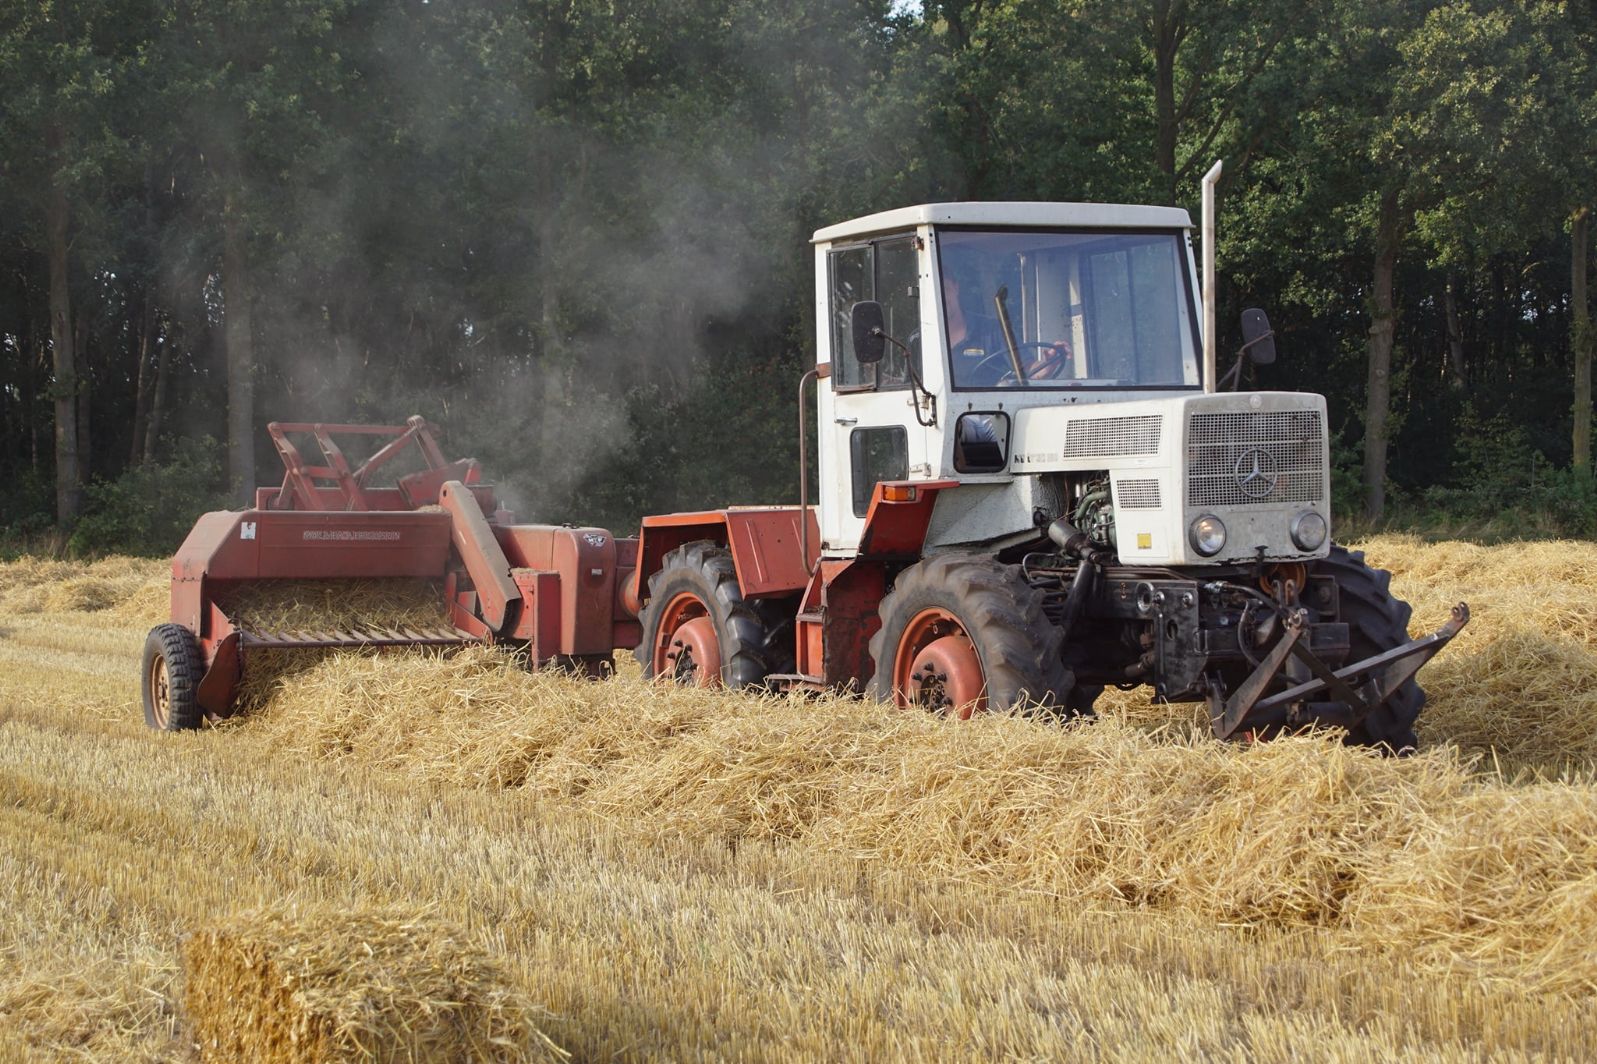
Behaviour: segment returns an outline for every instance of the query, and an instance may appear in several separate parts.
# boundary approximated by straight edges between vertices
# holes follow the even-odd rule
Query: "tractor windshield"
[[[1177,232],[1049,232],[942,230],[938,242],[946,334],[955,388],[1030,387],[1196,387],[1200,382],[1195,296],[1191,289],[1184,234]]]

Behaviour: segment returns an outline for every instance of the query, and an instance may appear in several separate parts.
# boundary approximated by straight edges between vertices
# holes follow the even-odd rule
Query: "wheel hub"
[[[906,628],[895,659],[895,700],[903,707],[918,707],[960,719],[968,719],[972,714],[986,709],[985,679],[978,652],[956,617],[944,610],[929,609],[916,616]]]
[[[165,729],[169,716],[171,695],[168,671],[164,657],[156,656],[152,663],[149,680],[152,712],[158,726]]]
[[[721,658],[714,622],[708,615],[702,614],[681,621],[674,629],[657,655],[655,675],[667,677],[678,684],[705,688],[719,686],[721,678]]]

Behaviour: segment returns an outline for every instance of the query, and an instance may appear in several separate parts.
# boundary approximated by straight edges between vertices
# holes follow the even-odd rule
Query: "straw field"
[[[528,674],[496,653],[332,655],[259,681],[261,706],[225,727],[176,737],[145,733],[134,702],[138,647],[164,607],[164,565],[113,559],[85,568],[27,561],[0,566],[0,913],[0,1059],[190,1059],[237,1038],[322,1047],[321,1059],[378,1058],[695,1060],[1312,1059],[1355,1060],[1587,1059],[1597,1018],[1597,712],[1591,620],[1597,549],[1580,543],[1477,547],[1384,537],[1365,545],[1416,607],[1415,630],[1437,626],[1451,602],[1468,598],[1477,619],[1425,673],[1424,753],[1387,760],[1313,736],[1254,747],[1223,746],[1193,734],[1190,713],[1117,696],[1095,724],[1062,728],[997,717],[955,727],[847,699],[756,698]]]

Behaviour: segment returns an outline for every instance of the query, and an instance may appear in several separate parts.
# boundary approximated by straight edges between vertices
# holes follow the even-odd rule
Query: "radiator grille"
[[[1158,453],[1162,422],[1161,415],[1144,415],[1140,416],[1079,419],[1067,422],[1063,458],[1079,457],[1154,455]]]
[[[1155,479],[1118,480],[1115,485],[1116,505],[1123,509],[1158,509],[1161,504],[1161,498],[1159,481]]]
[[[1287,411],[1210,414],[1194,414],[1190,421],[1187,449],[1187,505],[1203,508],[1317,501],[1327,498],[1323,417],[1318,411]]]

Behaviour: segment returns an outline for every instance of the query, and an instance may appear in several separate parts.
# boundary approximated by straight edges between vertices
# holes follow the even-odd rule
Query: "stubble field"
[[[1469,599],[1477,620],[1425,673],[1424,753],[1396,761],[1310,737],[1247,748],[1205,739],[1188,710],[1117,695],[1093,724],[1065,727],[994,717],[958,727],[848,699],[759,698],[645,686],[631,672],[599,685],[525,672],[495,653],[340,655],[278,671],[251,691],[258,705],[240,721],[187,736],[148,734],[135,704],[138,655],[147,627],[165,618],[164,564],[111,559],[88,566],[24,560],[0,571],[0,1059],[190,1059],[212,1004],[192,990],[242,934],[284,935],[281,913],[319,930],[325,954],[344,928],[411,941],[403,914],[448,929],[523,1008],[498,1050],[507,1059],[737,1060],[1580,1059],[1592,1056],[1597,999],[1597,546],[1565,543],[1480,547],[1381,537],[1364,545],[1415,607],[1414,631],[1434,629],[1455,600]]]

